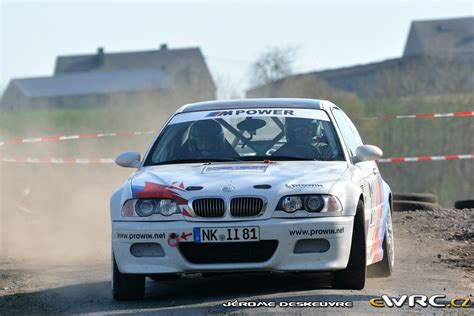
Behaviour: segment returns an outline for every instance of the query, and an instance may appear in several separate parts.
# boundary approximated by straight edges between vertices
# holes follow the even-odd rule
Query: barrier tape
[[[368,119],[397,119],[416,118],[414,119],[423,118],[431,118],[452,117],[463,117],[474,116],[474,111],[467,111],[463,112],[441,113],[414,114],[412,115],[397,115],[391,116],[375,117],[365,118]]]
[[[67,135],[68,136],[54,135],[45,136],[34,138],[28,138],[0,141],[0,146],[30,143],[53,142],[69,140],[80,139],[88,139],[108,137],[117,137],[134,136],[148,134],[154,134],[156,131],[138,131],[136,132],[123,132],[105,133],[89,134]]]
[[[2,158],[2,162],[26,163],[32,163],[55,164],[89,164],[93,165],[102,164],[108,164],[115,163],[115,159],[111,158]]]
[[[454,160],[470,159],[474,159],[474,154],[465,154],[461,155],[456,155],[434,156],[430,156],[408,157],[403,157],[383,158],[378,160],[379,163],[392,163],[409,162],[430,161]]]
[[[112,158],[2,158],[0,161],[7,163],[27,163],[50,164],[112,164],[115,160]],[[383,163],[396,163],[407,162],[430,161],[455,160],[474,159],[474,154],[466,154],[462,155],[456,155],[434,156],[406,157],[381,158],[376,162]]]
[[[112,158],[4,158],[0,161],[7,163],[27,163],[48,164],[112,164],[116,161]]]

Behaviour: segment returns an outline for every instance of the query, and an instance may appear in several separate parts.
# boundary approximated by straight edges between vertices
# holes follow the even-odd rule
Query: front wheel
[[[120,272],[117,266],[114,256],[112,254],[112,290],[113,298],[118,301],[127,300],[138,300],[144,298],[145,290],[145,276],[141,275],[131,274],[124,274]]]
[[[367,270],[366,261],[366,242],[363,212],[363,203],[359,201],[357,212],[355,217],[349,261],[347,267],[343,270],[336,271],[332,273],[332,282],[333,288],[342,289],[351,289],[360,290],[364,288],[365,284]]]

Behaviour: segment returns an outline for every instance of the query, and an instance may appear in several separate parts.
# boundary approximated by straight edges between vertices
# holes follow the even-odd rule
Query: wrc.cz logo
[[[369,302],[371,306],[379,308],[383,307],[387,307],[391,308],[395,307],[400,308],[407,304],[410,309],[418,305],[424,308],[428,307],[443,308],[472,308],[472,303],[470,298],[454,298],[449,301],[445,300],[446,296],[441,294],[429,296],[418,294],[413,295],[402,295],[398,298],[389,297],[388,295],[383,295],[380,297],[371,298]]]

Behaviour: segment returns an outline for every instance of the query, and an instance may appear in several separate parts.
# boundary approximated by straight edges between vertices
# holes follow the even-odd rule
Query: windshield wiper
[[[151,165],[162,165],[171,164],[190,163],[205,163],[209,164],[215,162],[233,162],[240,161],[239,159],[229,158],[214,158],[210,159],[178,159],[148,164]]]
[[[299,157],[287,156],[247,156],[239,158],[243,161],[261,161],[265,160],[276,161],[289,161],[293,160],[302,161],[314,161],[315,159]]]

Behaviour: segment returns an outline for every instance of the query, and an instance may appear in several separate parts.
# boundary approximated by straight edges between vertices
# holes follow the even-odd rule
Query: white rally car
[[[339,107],[328,101],[304,99],[246,99],[195,103],[183,106],[170,118],[158,134],[142,160],[138,152],[126,152],[115,158],[118,166],[138,168],[112,196],[110,206],[112,225],[113,297],[118,300],[143,298],[146,278],[165,279],[191,273],[217,273],[253,271],[331,272],[333,287],[345,289],[363,289],[368,266],[373,265],[374,272],[380,276],[390,276],[394,263],[394,247],[391,214],[392,195],[389,187],[382,179],[375,161],[383,155],[376,146],[364,145],[354,125]]]

